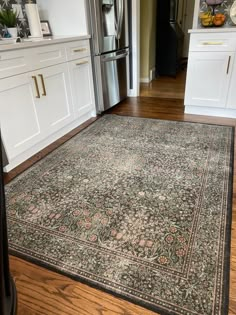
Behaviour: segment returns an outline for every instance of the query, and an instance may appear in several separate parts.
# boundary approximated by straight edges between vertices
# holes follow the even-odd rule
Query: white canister
[[[29,3],[30,4],[25,4],[25,7],[29,25],[30,32],[32,37],[42,37],[42,33],[40,21],[39,15],[38,8],[37,4]]]

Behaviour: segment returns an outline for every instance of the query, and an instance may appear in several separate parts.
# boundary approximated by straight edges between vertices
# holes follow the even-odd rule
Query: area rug
[[[80,281],[109,292],[162,314],[195,314],[200,315],[227,314],[228,300],[228,280],[231,210],[233,128],[224,126],[105,115],[10,183],[6,186],[10,250],[13,254],[62,273]]]

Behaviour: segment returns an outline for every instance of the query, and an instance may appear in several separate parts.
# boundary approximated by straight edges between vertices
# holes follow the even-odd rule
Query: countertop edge
[[[188,30],[188,33],[192,34],[193,33],[229,33],[236,32],[236,27],[229,28],[225,28],[224,27],[220,28],[204,28],[192,29]]]
[[[55,44],[65,43],[73,41],[83,40],[90,39],[92,35],[83,35],[81,36],[59,36],[45,37],[39,40],[31,41],[24,41],[19,43],[5,44],[0,44],[0,52],[17,50],[20,49],[31,48],[35,47],[44,46]]]

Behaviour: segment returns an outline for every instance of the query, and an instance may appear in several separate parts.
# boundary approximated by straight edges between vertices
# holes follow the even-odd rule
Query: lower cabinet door
[[[88,58],[84,58],[69,62],[70,79],[72,91],[72,96],[74,111],[76,117],[80,117],[85,114],[95,110],[95,104],[94,93],[93,82],[91,62],[90,57],[86,57]]]
[[[37,115],[37,108],[40,100],[38,97],[34,79],[26,74],[23,74],[1,80],[0,89],[0,124],[2,136],[2,140],[8,159],[10,160],[28,149],[40,140],[41,136],[40,124]]]
[[[40,100],[40,106],[37,107],[37,111],[40,123],[41,129],[45,136],[49,135],[54,132],[65,126],[73,120],[72,109],[71,91],[69,81],[69,77],[67,65],[66,63],[61,64],[38,70],[33,73],[37,78],[39,88]]]
[[[234,54],[231,52],[190,52],[189,55],[187,75],[186,89],[185,96],[185,105],[203,106],[210,107],[219,107],[223,108],[226,107],[227,97],[232,68],[230,65],[234,58]]]
[[[232,59],[230,66],[233,70],[232,69],[232,74],[230,84],[229,91],[228,95],[227,108],[232,109],[236,109],[236,76],[236,59],[235,57],[234,62]]]

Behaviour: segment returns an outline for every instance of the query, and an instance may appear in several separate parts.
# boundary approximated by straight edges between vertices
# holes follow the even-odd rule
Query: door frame
[[[140,0],[132,0],[132,36],[133,36],[132,40],[133,64],[133,89],[129,91],[129,96],[138,97],[140,93]],[[195,13],[199,11],[198,10],[200,2],[200,0],[195,0],[194,15],[193,20],[193,24],[192,28],[194,29],[197,28],[198,22],[198,15]]]
[[[132,64],[132,69],[133,84],[133,88],[129,90],[129,96],[131,97],[135,97],[139,96],[140,90],[140,0],[132,0]]]

